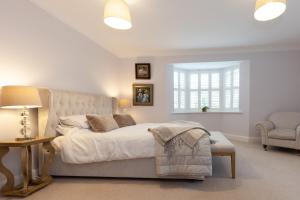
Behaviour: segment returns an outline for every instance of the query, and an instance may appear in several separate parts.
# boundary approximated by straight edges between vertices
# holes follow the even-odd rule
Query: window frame
[[[172,97],[173,101],[172,108],[174,113],[194,113],[201,112],[202,103],[201,102],[201,92],[206,91],[208,92],[208,107],[210,108],[210,112],[240,112],[240,101],[241,103],[240,94],[240,66],[232,66],[230,67],[222,68],[218,69],[196,70],[185,69],[181,69],[174,67],[172,71],[173,77],[173,83],[172,81],[173,88]],[[230,99],[231,97],[230,108],[225,108],[225,71],[231,71],[231,85],[230,90],[231,92]],[[185,73],[185,109],[180,108],[180,98],[181,92],[179,92],[180,88],[180,73]],[[174,109],[174,99],[175,101],[174,94],[175,89],[174,86],[174,71],[178,72],[178,109]],[[213,91],[219,91],[219,108],[212,108],[212,95]],[[194,92],[197,91],[198,99],[198,108],[191,108],[191,92]],[[190,78],[192,74],[197,74],[198,78],[198,89],[191,89]],[[201,74],[205,74],[208,73],[208,89],[201,89]],[[212,74],[217,73],[219,74],[219,88],[212,88]],[[233,108],[233,90],[238,89],[239,100],[238,104],[238,108]],[[233,84],[233,79],[234,81],[233,74],[235,69],[239,69],[239,84],[237,88]]]

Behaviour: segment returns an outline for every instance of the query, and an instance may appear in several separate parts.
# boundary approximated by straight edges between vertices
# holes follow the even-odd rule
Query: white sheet
[[[154,157],[155,153],[155,142],[152,134],[146,129],[157,127],[162,124],[154,123],[145,123],[132,126],[130,126],[117,129],[104,133],[95,133],[88,129],[82,129],[74,128],[65,136],[58,137],[53,141],[54,145],[60,150],[62,160],[67,163],[77,164],[107,161]]]

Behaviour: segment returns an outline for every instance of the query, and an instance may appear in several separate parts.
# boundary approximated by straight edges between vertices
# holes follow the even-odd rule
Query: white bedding
[[[104,133],[95,133],[88,129],[82,129],[74,128],[69,131],[69,133],[64,136],[57,137],[53,142],[61,154],[62,160],[67,163],[77,164],[97,162],[106,161],[119,160],[155,157],[155,142],[152,134],[148,132],[148,128],[155,128],[162,124],[156,123],[145,123],[132,126],[130,126],[117,129]]]

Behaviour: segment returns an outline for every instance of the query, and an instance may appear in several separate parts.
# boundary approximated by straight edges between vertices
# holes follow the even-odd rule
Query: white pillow
[[[58,133],[65,136],[69,134],[69,133],[73,133],[71,132],[76,129],[77,131],[78,129],[77,127],[73,127],[65,126],[57,125],[56,130]]]
[[[75,127],[80,128],[86,129],[90,128],[90,127],[87,120],[86,115],[71,115],[73,116],[69,116],[61,117],[59,119],[59,124],[63,126]]]

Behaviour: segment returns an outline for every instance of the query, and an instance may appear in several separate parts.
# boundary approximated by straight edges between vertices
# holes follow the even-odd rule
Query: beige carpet
[[[294,150],[277,149],[273,149],[267,152],[263,151],[261,145],[235,142],[237,150],[237,178],[234,180],[230,178],[229,160],[222,158],[215,158],[213,166],[214,173],[213,177],[208,178],[204,181],[170,181],[148,180],[116,179],[86,178],[55,178],[54,183],[25,199],[36,200],[58,200],[62,199],[73,200],[152,200],[203,200],[220,200],[224,199],[229,200],[300,200],[300,158]],[[3,197],[0,199],[16,199]]]

